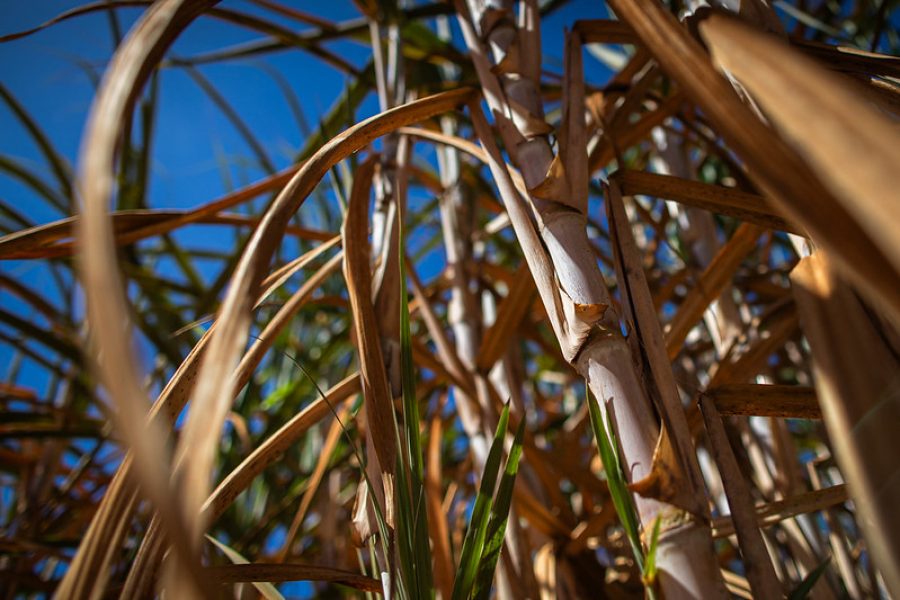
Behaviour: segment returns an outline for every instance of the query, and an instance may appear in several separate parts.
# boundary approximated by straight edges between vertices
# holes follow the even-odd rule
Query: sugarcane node
[[[609,306],[608,304],[602,303],[588,303],[584,304],[580,303],[575,303],[576,314],[586,322],[595,322],[601,320]]]
[[[504,8],[497,8],[491,7],[486,9],[483,13],[479,23],[483,37],[488,37],[498,27],[504,24],[509,24],[511,15],[509,10]]]

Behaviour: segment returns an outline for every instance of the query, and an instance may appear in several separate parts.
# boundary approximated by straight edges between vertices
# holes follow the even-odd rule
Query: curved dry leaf
[[[107,212],[115,180],[115,153],[120,130],[130,115],[135,101],[153,67],[181,31],[206,8],[213,5],[213,1],[166,0],[154,4],[144,15],[115,55],[93,105],[80,152],[80,191],[85,207],[78,231],[83,250],[81,266],[89,321],[93,324],[92,333],[101,361],[100,374],[118,410],[117,424],[132,451],[143,490],[153,500],[180,560],[192,566],[187,571],[196,590],[206,590],[206,583],[199,574],[199,565],[190,540],[186,535],[189,520],[176,504],[175,496],[169,483],[170,465],[168,436],[157,421],[146,419],[147,395],[140,382],[130,342],[131,338],[126,300],[116,258],[115,245]]]
[[[74,593],[89,585],[91,589],[103,589],[104,579],[91,575],[103,571],[114,549],[121,547],[118,541],[126,530],[122,526],[130,517],[135,506],[135,495],[132,484],[128,481],[133,464],[132,457],[128,454],[119,467],[100,504],[100,508],[76,554],[72,567],[77,574],[63,579],[61,590]],[[202,357],[216,326],[212,324],[172,376],[150,410],[150,419],[163,421],[166,427],[171,427],[184,407],[193,388]],[[260,335],[257,341],[244,357],[238,368],[240,375],[235,393],[245,384],[276,336],[296,313],[321,281],[339,265],[339,254],[330,267],[326,265],[311,277],[306,286],[282,306]],[[258,297],[254,307],[259,306],[287,277],[306,266],[323,252],[338,242],[337,236],[330,242],[320,245],[272,274],[263,284],[264,291]]]
[[[900,571],[894,568],[900,561],[900,519],[895,508],[900,501],[900,463],[897,453],[884,451],[896,445],[900,408],[897,375],[900,371],[900,360],[887,340],[886,332],[852,288],[835,273],[825,252],[820,251],[800,261],[791,273],[792,288],[798,304],[801,323],[811,349],[814,365],[813,373],[821,404],[823,420],[831,438],[837,463],[850,488],[861,526],[875,563],[880,568],[889,591],[894,595],[900,592]]]
[[[429,96],[384,112],[359,123],[329,141],[305,163],[271,205],[247,245],[233,276],[218,319],[219,330],[212,340],[197,383],[193,406],[187,421],[179,448],[177,468],[185,476],[185,502],[197,512],[205,498],[222,424],[230,404],[230,395],[235,375],[234,366],[246,340],[250,322],[248,300],[259,286],[283,231],[292,215],[331,167],[350,154],[361,149],[376,138],[399,127],[451,110],[475,94],[469,87]],[[202,523],[197,523],[193,536],[199,536],[203,528]]]
[[[849,81],[836,76],[773,36],[760,33],[734,19],[714,14],[700,28],[717,62],[735,76],[755,98],[776,127],[789,141],[834,195],[892,261],[896,272],[900,272],[900,196],[897,192],[897,178],[900,171],[900,131],[896,123],[871,107]]]
[[[396,448],[392,398],[385,368],[377,319],[372,300],[372,278],[368,224],[369,204],[372,179],[378,158],[373,155],[360,165],[356,173],[342,232],[345,251],[344,270],[355,335],[354,340],[358,352],[367,426],[367,435],[372,439],[381,473],[394,473],[396,458]],[[373,482],[382,480],[379,476]]]
[[[244,582],[269,582],[314,581],[337,583],[365,592],[383,592],[380,581],[354,572],[328,567],[293,564],[275,564],[251,563],[249,564],[207,567],[203,570],[204,576],[218,583],[226,584]]]

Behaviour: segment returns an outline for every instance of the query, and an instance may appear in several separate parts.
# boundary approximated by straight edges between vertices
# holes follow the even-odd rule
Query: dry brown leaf
[[[249,563],[210,567],[203,568],[204,576],[219,584],[229,584],[243,582],[278,582],[301,581],[316,581],[336,583],[364,592],[382,592],[382,585],[380,581],[354,572],[328,567],[308,565],[290,564]]]
[[[722,247],[697,280],[679,306],[667,329],[666,338],[666,349],[670,360],[674,359],[681,350],[689,332],[700,320],[707,307],[722,293],[747,255],[755,246],[763,230],[757,226],[745,223],[738,227],[731,239]]]
[[[652,473],[665,468],[664,484],[671,491],[668,479],[674,472],[682,481],[675,493],[667,493],[673,503],[704,519],[708,518],[708,508],[702,499],[704,487],[703,478],[695,459],[695,452],[689,427],[682,405],[671,364],[665,350],[663,334],[643,268],[642,256],[631,232],[617,183],[613,181],[607,188],[607,214],[614,253],[617,278],[621,286],[625,318],[634,325],[628,339],[635,357],[646,357],[646,370],[653,383],[647,388],[655,390],[662,426],[654,453]]]
[[[900,57],[871,52],[850,46],[839,45],[835,46],[809,40],[792,39],[791,44],[805,54],[820,60],[823,66],[834,70],[888,76],[896,78],[900,76]]]
[[[430,421],[427,450],[427,466],[425,475],[426,499],[428,514],[428,521],[434,553],[434,565],[435,587],[440,591],[443,598],[451,598],[455,572],[453,556],[450,546],[449,526],[446,513],[442,507],[442,476],[441,453],[442,426],[439,409]]]
[[[867,543],[891,593],[900,593],[900,571],[892,567],[900,563],[900,520],[895,509],[900,503],[900,463],[896,453],[886,450],[895,447],[900,418],[900,391],[897,376],[900,371],[900,362],[886,340],[884,329],[873,317],[872,312],[843,280],[836,276],[825,253],[820,251],[800,262],[790,275],[803,329],[812,351],[815,381],[821,405],[823,418],[833,444],[835,457],[848,484]]]
[[[289,186],[280,196],[257,230],[239,267],[222,312],[223,320],[230,325],[219,345],[215,358],[209,361],[218,369],[230,370],[226,365],[233,363],[236,354],[239,331],[246,331],[246,317],[238,318],[247,308],[244,289],[252,288],[251,282],[261,279],[267,260],[263,257],[270,256],[278,238],[270,229],[286,226],[287,218],[327,170],[340,159],[387,131],[451,108],[471,95],[471,90],[464,89],[432,97],[372,118],[357,125],[331,141],[310,161],[305,164],[306,169],[293,177]],[[111,189],[109,164],[112,159],[100,159],[93,162],[90,180],[95,186],[90,194],[85,193],[86,205],[93,210],[101,205]],[[104,249],[94,249],[92,256],[102,256],[95,272],[104,277],[117,272],[115,266],[110,266],[115,254],[110,249],[112,245],[108,243]],[[227,396],[218,392],[218,388],[228,385],[228,378],[214,373],[203,378],[210,387],[199,397],[216,398]],[[125,311],[120,304],[110,309],[111,291],[119,288],[103,284],[105,303],[99,311],[113,320],[120,320]],[[118,123],[117,110],[104,111],[104,118],[114,125],[104,125],[108,129]],[[215,434],[206,421],[200,434]],[[90,245],[104,236],[92,233],[88,237]],[[98,227],[105,228],[106,224],[101,214]],[[116,356],[128,357],[120,352],[113,352]],[[101,172],[103,168],[109,169],[105,177]],[[195,480],[203,485],[204,476]],[[210,447],[213,435],[207,435]],[[103,187],[96,187],[98,182],[103,183]],[[195,363],[189,368],[196,369]]]
[[[528,189],[531,196],[545,200],[550,200],[577,209],[580,207],[572,205],[571,194],[571,186],[566,174],[566,167],[560,155],[556,155],[553,159],[550,164],[544,179],[534,186]]]
[[[695,504],[692,499],[685,498],[685,487],[683,483],[682,468],[667,430],[662,427],[653,456],[650,473],[641,480],[635,481],[628,485],[628,489],[647,498],[653,498],[671,504],[684,507]]]
[[[809,387],[790,385],[728,384],[707,389],[704,393],[712,399],[718,412],[725,415],[761,416],[784,418],[813,419],[821,419],[821,413],[815,390]]]
[[[636,44],[639,40],[633,30],[624,22],[617,20],[604,20],[596,19],[594,20],[580,20],[576,22],[573,31],[577,32],[585,43],[624,44]]]
[[[892,262],[895,274],[900,272],[900,198],[897,191],[897,177],[900,172],[900,131],[896,123],[872,108],[850,82],[833,75],[777,38],[760,33],[734,19],[719,15],[713,15],[701,25],[701,30],[717,62],[739,79],[763,109],[767,116],[834,195]]]
[[[372,300],[372,279],[368,219],[369,197],[372,179],[377,163],[377,157],[373,155],[360,165],[354,178],[354,182],[342,231],[345,253],[344,270],[355,334],[354,339],[359,359],[368,435],[374,445],[376,456],[369,456],[369,464],[377,463],[380,467],[379,475],[372,483],[382,482],[381,473],[394,473],[396,459],[396,448],[392,398],[386,374],[380,339],[378,335],[379,328]]]
[[[168,436],[158,422],[146,420],[147,395],[141,384],[131,346],[128,313],[122,282],[116,260],[115,245],[107,212],[115,181],[115,155],[120,129],[130,116],[134,103],[153,68],[180,32],[204,10],[216,3],[209,0],[165,0],[150,7],[115,54],[93,105],[80,153],[80,192],[85,206],[78,233],[83,249],[81,266],[88,316],[98,354],[103,357],[100,367],[100,376],[117,408],[117,425],[133,454],[137,475],[144,491],[154,502],[180,562],[186,566],[195,593],[206,591],[207,584],[200,575],[195,545],[190,538],[188,513],[180,508],[169,482],[171,465]],[[65,581],[60,589],[66,593],[85,594],[87,590],[74,590]],[[97,583],[80,581],[90,586]]]
[[[815,490],[780,500],[756,506],[756,515],[760,527],[766,527],[801,514],[810,513],[830,507],[842,504],[850,498],[846,484],[840,484],[831,487]],[[734,527],[729,516],[714,518],[713,525],[713,537],[718,538],[726,537],[734,534]]]
[[[186,472],[186,503],[198,509],[204,500],[222,421],[221,415],[230,402],[229,395],[222,392],[231,388],[235,374],[234,367],[247,335],[249,324],[248,297],[259,285],[283,230],[290,217],[329,169],[346,156],[364,147],[375,138],[397,128],[451,109],[471,97],[472,90],[465,88],[431,96],[387,111],[359,123],[332,139],[306,162],[275,200],[251,238],[235,271],[218,319],[219,330],[213,339],[198,380],[192,411],[189,415],[180,447],[181,464]],[[202,524],[198,523],[197,530],[202,531]]]
[[[862,226],[844,207],[813,171],[791,147],[760,121],[749,108],[742,103],[727,80],[715,71],[703,49],[657,0],[608,0],[619,18],[628,23],[659,63],[660,67],[676,81],[687,96],[701,107],[722,136],[746,163],[748,175],[791,220],[809,231],[815,241],[832,251],[846,275],[870,297],[875,299],[900,322],[900,277],[883,249],[874,243]],[[716,14],[708,20],[711,24],[727,18]],[[707,24],[703,22],[699,26],[704,30]]]
[[[527,270],[527,265],[521,265],[512,279],[508,294],[497,308],[497,316],[494,322],[488,330],[484,332],[476,360],[476,367],[483,373],[487,373],[493,366],[509,346],[515,331],[526,317],[534,299],[535,288],[533,280]]]
[[[286,183],[300,166],[294,166],[226,195],[219,199],[190,210],[148,210],[142,209],[112,212],[110,215],[117,245],[126,245],[156,235],[162,234],[191,223],[238,223],[255,224],[255,219],[243,215],[222,213],[227,209],[248,201],[267,191],[276,189]],[[71,238],[74,234],[80,217],[76,215],[9,234],[0,238],[0,259],[29,258],[42,258],[71,255],[74,247],[70,244],[50,245],[55,242]],[[312,239],[322,239],[327,233],[295,228],[295,234]]]
[[[699,400],[699,406],[705,422],[710,451],[718,468],[723,483],[748,580],[755,597],[764,598],[779,598],[782,594],[781,586],[772,564],[772,560],[758,526],[749,486],[737,462],[720,415],[711,399],[701,394]]]
[[[645,195],[672,200],[680,203],[729,216],[772,229],[803,234],[802,229],[790,223],[777,214],[763,197],[736,189],[683,179],[675,176],[632,170],[619,170],[610,176],[620,187],[623,196]]]
[[[587,147],[587,135],[583,63],[582,40],[578,32],[571,32],[566,36],[565,51],[566,68],[563,83],[563,112],[558,143],[559,151],[552,164],[561,163],[561,180],[567,188],[562,199],[552,198],[576,209],[583,214],[587,213],[589,179]],[[548,176],[556,177],[557,173],[552,167]]]

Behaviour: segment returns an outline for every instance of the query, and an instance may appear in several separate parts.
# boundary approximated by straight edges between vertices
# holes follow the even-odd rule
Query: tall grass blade
[[[632,497],[625,480],[618,456],[617,445],[617,440],[611,420],[607,420],[605,424],[599,407],[596,402],[592,402],[588,391],[587,403],[588,401],[591,425],[606,475],[610,493],[614,506],[630,544],[636,562],[641,572],[644,572],[644,554],[641,544],[640,533],[636,511]]]
[[[491,515],[487,530],[485,542],[474,588],[473,598],[477,600],[485,600],[490,596],[494,574],[502,549],[514,491],[515,481],[523,448],[523,442],[526,420],[523,416],[517,429],[498,488],[491,510]]]
[[[401,512],[410,520],[399,524],[401,543],[408,547],[401,549],[401,557],[406,555],[404,570],[408,584],[415,587],[411,590],[413,598],[426,598],[432,596],[434,589],[429,541],[424,478],[424,458],[420,435],[420,422],[410,328],[410,318],[405,267],[405,238],[402,212],[398,211],[399,233],[398,250],[400,278],[400,338],[403,416],[405,444],[403,448],[409,475],[402,469],[402,479],[398,478],[401,488],[396,500],[406,504]],[[408,486],[403,486],[403,480],[408,477]]]
[[[509,419],[509,408],[507,404],[501,413],[496,431],[486,460],[481,483],[475,499],[469,524],[460,554],[459,564],[451,598],[455,600],[468,600],[472,595],[478,572],[483,557],[487,532],[492,510],[494,491],[500,471],[503,452],[503,445]]]

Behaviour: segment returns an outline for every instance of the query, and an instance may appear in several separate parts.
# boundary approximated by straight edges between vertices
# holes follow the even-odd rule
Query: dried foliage
[[[116,48],[97,88],[77,156],[65,157],[33,112],[0,82],[0,100],[45,162],[40,167],[0,154],[0,175],[17,184],[23,197],[0,199],[0,344],[10,360],[0,387],[0,589],[5,597],[249,597],[382,595],[391,598],[548,598],[885,597],[900,595],[900,452],[900,192],[898,12],[890,1],[616,0],[584,5],[557,0],[355,1],[357,16],[344,21],[281,1],[110,1],[81,5],[27,31],[0,31],[6,45],[96,13],[106,14]],[[176,211],[156,201],[151,190],[160,88],[170,71],[185,73],[243,140],[254,180]],[[254,116],[235,108],[208,67],[250,58],[278,83],[304,137],[288,161],[257,137]],[[272,58],[289,51],[345,77],[345,90],[310,128],[299,101],[305,75],[280,69]],[[255,40],[186,57],[171,49],[201,19],[254,32]],[[20,275],[23,263],[46,274],[56,288],[37,287]],[[35,223],[26,201],[56,216]],[[141,13],[124,37],[120,16]],[[204,246],[208,227],[228,243]]]

